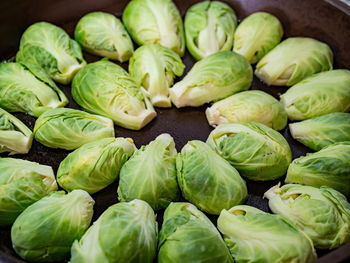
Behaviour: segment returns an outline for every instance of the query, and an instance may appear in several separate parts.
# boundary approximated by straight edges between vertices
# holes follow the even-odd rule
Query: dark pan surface
[[[226,2],[234,8],[239,20],[256,11],[266,11],[278,17],[282,23],[287,37],[296,36],[306,36],[315,38],[329,44],[335,55],[335,68],[350,68],[350,54],[349,50],[350,36],[350,17],[344,12],[330,4],[320,0],[231,0]],[[128,1],[124,0],[82,0],[78,1],[62,0],[0,0],[0,61],[14,56],[18,48],[20,36],[28,25],[38,21],[48,21],[62,27],[72,36],[77,20],[86,13],[93,11],[104,11],[112,13],[120,17]],[[116,136],[132,137],[137,147],[148,143],[160,134],[166,132],[171,134],[174,138],[178,152],[190,140],[197,139],[205,141],[212,128],[208,125],[204,112],[207,106],[197,108],[167,109],[157,109],[158,117],[140,131],[130,131],[116,126]],[[56,172],[60,163],[69,152],[64,150],[49,149],[35,141],[28,155],[16,155],[15,157],[29,160],[52,166]],[[267,201],[262,198],[264,192],[279,181],[284,181],[283,177],[279,180],[264,182],[254,182],[246,180],[248,185],[249,197],[246,204],[268,211]],[[93,222],[109,206],[117,202],[117,181],[105,189],[93,195],[95,202]],[[18,257],[12,249],[10,237],[10,228],[0,228],[0,262],[12,263],[17,262],[25,262]],[[317,251],[320,258],[317,263],[335,262],[347,262],[350,258],[350,243],[332,251]],[[293,159],[312,151],[291,138],[288,128],[281,131],[291,147],[293,155]],[[278,98],[280,94],[285,92],[286,87],[267,87],[254,77],[251,89],[260,89],[269,93]],[[194,0],[174,1],[183,15],[188,8],[198,1]],[[14,114],[32,129],[36,119],[25,114]],[[60,86],[70,100],[67,107],[80,109],[72,99],[69,86]],[[185,75],[195,62],[187,52],[183,60],[186,65]],[[85,57],[89,63],[100,59],[97,57],[84,53]],[[158,220],[161,226],[162,216],[162,210],[158,215]],[[217,217],[211,216],[212,221],[216,224]],[[127,68],[127,63],[122,63],[123,68]]]

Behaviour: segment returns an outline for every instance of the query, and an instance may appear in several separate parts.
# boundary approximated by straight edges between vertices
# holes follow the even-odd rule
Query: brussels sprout
[[[287,176],[285,180],[286,183],[295,183],[313,186],[315,187],[328,186],[333,188],[349,197],[350,195],[350,142],[342,142],[330,145],[317,152],[308,154],[294,160],[290,165],[287,172]]]
[[[76,149],[84,144],[108,137],[114,137],[114,128],[112,120],[98,115],[94,115],[83,111],[67,108],[51,109],[47,111],[36,120],[33,133],[34,131],[35,140],[48,147],[53,148],[59,148],[69,150]]]
[[[167,207],[171,201],[177,200],[179,197],[179,192],[177,184],[176,171],[176,157],[177,153],[175,147],[174,139],[168,134],[161,134],[147,146],[142,146],[123,166],[120,173],[120,178],[118,190],[118,197],[120,201],[130,201],[134,199],[140,199],[146,201],[154,210],[158,210]]]
[[[219,231],[224,235],[224,239],[232,255],[236,262],[282,263],[297,262],[306,263],[313,262],[317,257],[311,240],[305,233],[299,230],[289,221],[278,215],[272,215],[264,212],[256,208],[245,205],[239,205],[228,210],[223,210],[220,215],[217,222]]]
[[[72,244],[75,239],[80,239],[88,227],[90,223],[93,213],[93,207],[94,201],[87,192],[80,190],[75,190],[66,195],[64,191],[53,192],[25,209],[18,217],[11,228],[11,237],[13,247],[17,254],[27,261],[44,262],[52,262],[63,261],[69,256],[69,252]]]
[[[292,137],[305,145],[310,148],[316,151],[320,150],[326,146],[330,145],[334,143],[339,142],[350,141],[350,114],[346,113],[336,112],[302,121],[300,122],[289,124],[289,127]]]
[[[136,148],[131,138],[106,138],[85,144],[68,155],[61,163],[57,172],[57,180],[60,186],[67,191],[71,191],[75,189],[82,189],[92,194],[106,187],[114,181],[118,177],[121,167],[133,153]]]
[[[216,1],[205,1],[198,3],[189,8],[186,14],[184,25],[185,29],[186,45],[190,53],[195,59],[199,60],[218,51],[231,50],[233,45],[234,34],[237,24],[237,19],[235,13],[230,6],[222,2]]]
[[[281,24],[279,20],[274,16],[268,13],[264,12],[257,12],[252,14],[243,20],[238,27],[234,35],[234,46],[233,50],[238,53],[242,55],[252,64],[256,63],[280,42],[283,34],[283,29]]]
[[[88,14],[87,14],[80,19],[75,29],[75,40],[89,53],[108,58],[122,62],[126,61],[133,55],[133,44],[126,30],[120,20],[111,14],[102,12],[93,12]]]
[[[9,152],[10,155],[15,154],[23,154],[28,153],[32,145],[33,135],[31,130],[17,118],[4,110],[0,108],[0,153]]]
[[[273,187],[265,193],[264,197],[269,198],[269,206],[272,211],[292,221],[297,227],[311,238],[316,248],[325,249],[332,249],[340,246],[350,240],[350,205],[347,201],[345,196],[329,187],[322,186],[320,189],[309,186],[305,186],[294,184],[288,184],[280,188],[279,185]]]
[[[227,209],[235,205],[243,203],[247,197],[247,190],[245,182],[240,176],[236,169],[218,155],[207,145],[203,142],[195,140],[188,142],[183,148],[177,158],[176,165],[178,182],[184,198],[188,200],[202,210],[210,214],[220,214],[222,209]]]
[[[36,117],[37,117],[48,109],[56,108],[65,106],[68,102],[68,100],[62,91],[56,86],[54,82],[47,77],[40,78],[33,75],[30,70],[29,70],[19,63],[2,63],[0,66],[0,106],[10,112],[24,112]]]
[[[260,90],[251,90],[249,91],[244,91],[231,96],[215,103],[206,110],[207,119],[210,125],[214,126],[221,124],[230,123],[251,122],[253,121],[261,123],[276,130],[282,130],[287,124],[288,116],[280,102],[270,95]]]
[[[157,115],[151,103],[145,95],[143,89],[138,87],[134,79],[121,67],[111,62],[102,60],[88,65],[81,70],[75,77],[72,83],[72,95],[74,100],[82,107],[88,111],[97,114],[110,118],[118,125],[128,129],[139,130],[151,121]]]
[[[289,165],[292,160],[292,156],[290,148],[287,142],[280,133],[262,124],[253,122],[252,123],[230,124],[224,124],[220,125],[211,132],[207,140],[207,144],[239,171],[241,175],[251,180],[261,181],[277,179],[285,174]]]
[[[288,116],[290,120],[303,120],[314,117],[334,112],[346,112],[350,110],[350,70],[332,70],[334,71],[323,72],[312,76],[300,82],[289,89],[281,97],[281,102],[287,112]]]
[[[309,38],[293,37],[295,38],[289,38],[283,41],[263,57],[256,66],[255,75],[268,85],[285,86],[292,86],[305,78],[315,73],[331,70],[333,61],[333,54],[328,45],[322,42]]]
[[[211,55],[197,62],[183,79],[175,84],[170,90],[170,98],[177,108],[188,106],[199,106],[205,103],[222,99],[241,91],[249,89],[252,81],[252,67],[244,57],[231,51],[222,51]]]
[[[219,232],[208,218],[193,205],[189,203],[171,203],[165,211],[162,228],[160,232],[158,262],[161,263],[190,263],[194,262],[211,263],[231,263],[233,260]]]
[[[28,27],[21,37],[20,44],[20,49],[16,56],[16,60],[26,65],[32,65],[36,67],[40,67],[54,80],[62,84],[69,84],[74,76],[86,63],[83,57],[81,49],[79,45],[75,40],[71,39],[67,33],[61,28],[46,22],[39,22]]]
[[[108,208],[88,230],[79,241],[75,241],[71,249],[71,258],[70,263],[88,263],[92,262],[105,263],[111,262],[136,263],[152,263],[156,255],[157,238],[158,228],[154,213],[150,206],[145,202],[140,200],[134,200],[127,203],[118,203]]]
[[[0,158],[0,226],[5,226],[13,223],[17,217],[24,209],[40,199],[52,191],[57,190],[57,186],[52,168],[50,166],[42,165],[37,163],[19,159],[9,158]]]
[[[174,3],[170,0],[131,0],[128,4],[123,13],[123,21],[128,31],[133,39],[138,45],[151,44],[160,44],[173,50],[181,56],[183,56],[185,51],[185,44],[183,24],[180,14]]]
[[[182,76],[185,66],[178,54],[170,49],[157,44],[155,45],[145,45],[138,48],[130,59],[129,68],[130,75],[136,80],[138,85],[144,87],[148,92],[150,98],[153,105],[159,107],[171,107],[171,103],[169,97],[169,88],[173,83],[175,76]]]

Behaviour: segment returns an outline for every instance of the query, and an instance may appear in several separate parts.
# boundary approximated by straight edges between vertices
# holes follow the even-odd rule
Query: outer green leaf
[[[263,57],[256,66],[255,75],[268,85],[285,86],[291,86],[299,82],[309,76],[315,73],[331,70],[333,61],[333,54],[328,45],[322,42],[309,38],[293,37],[295,38],[289,38],[283,41]]]
[[[153,105],[159,107],[171,107],[171,103],[169,97],[169,88],[173,83],[175,76],[181,76],[185,67],[179,55],[170,49],[157,44],[155,45],[145,45],[138,48],[130,59],[129,68],[130,75],[136,80],[138,85],[143,86],[147,92]]]
[[[129,60],[133,53],[133,44],[126,30],[120,20],[114,16],[114,15],[102,12],[94,12],[87,14],[80,19],[75,29],[75,39],[84,49],[90,53],[122,62]]]
[[[79,45],[73,40],[69,36],[63,29],[47,22],[39,22],[33,24],[25,30],[21,38],[20,45],[20,49],[16,56],[17,61],[25,64],[28,63],[33,64],[40,67],[56,81],[62,84],[69,84],[74,76],[86,63],[82,56],[82,53]]]
[[[92,194],[106,187],[116,179],[122,166],[133,153],[136,148],[131,138],[105,138],[100,140],[94,141],[83,145],[67,156],[61,163],[57,172],[57,180],[60,186],[66,190],[71,191],[75,189],[82,189]]]
[[[7,158],[0,158],[0,226],[5,226],[13,223],[17,217],[25,208],[34,203],[52,191],[57,190],[57,186],[52,168],[49,166],[44,165],[19,159]]]
[[[145,202],[140,200],[134,200],[127,203],[119,203],[109,207],[89,229],[80,240],[75,241],[71,249],[71,263],[88,263],[92,262],[105,263],[113,262],[134,263],[152,263],[156,255],[157,238],[158,228],[154,213],[150,206]]]
[[[287,172],[286,183],[297,183],[316,187],[327,186],[331,187],[347,196],[350,196],[350,142],[342,142],[330,145],[317,152],[308,154],[294,160],[290,165]]]
[[[176,157],[177,153],[175,148],[175,144],[172,137],[168,134],[161,134],[147,146],[142,146],[123,166],[120,173],[120,178],[118,190],[118,199],[121,201],[130,201],[134,199],[140,199],[146,201],[154,210],[158,210],[167,207],[171,201],[177,200],[179,197],[179,193],[176,176]]]
[[[256,63],[279,43],[282,37],[283,33],[283,29],[281,24],[279,20],[274,16],[268,13],[264,12],[256,12],[245,18],[239,25],[234,35],[234,46],[233,50],[238,53],[242,55],[252,64]]]
[[[289,128],[293,138],[297,140],[305,145],[310,148],[316,151],[320,150],[324,147],[337,142],[350,141],[350,113],[344,113],[336,112],[302,121],[290,124],[289,123]]]
[[[244,262],[251,263],[255,262],[264,263],[280,263],[299,262],[308,263],[312,262],[317,258],[312,241],[308,238],[306,234],[297,229],[293,224],[282,217],[278,215],[272,215],[264,212],[256,208],[244,205],[232,207],[230,210],[223,210],[218,219],[218,228],[224,236],[224,239],[232,255],[236,262]]]
[[[123,13],[123,21],[128,31],[133,39],[138,45],[151,44],[158,44],[170,48],[181,56],[183,56],[185,51],[185,42],[183,24],[180,13],[179,12],[172,0],[131,0],[128,4]]]
[[[187,47],[192,56],[199,60],[218,51],[231,50],[233,45],[234,34],[237,24],[237,19],[235,13],[230,6],[222,2],[216,1],[203,1],[192,6],[187,10],[184,24],[185,28],[186,44]]]
[[[263,195],[269,199],[269,206],[272,211],[292,221],[297,227],[311,238],[316,248],[325,249],[332,249],[340,246],[350,240],[350,204],[347,202],[346,197],[337,191],[325,186],[321,187],[320,189],[309,186],[305,186],[294,184],[288,184],[281,187],[278,185],[273,187]]]
[[[0,106],[10,112],[24,112],[36,117],[37,117],[48,109],[56,108],[65,106],[68,102],[67,98],[61,90],[51,81],[45,79],[45,75],[38,77],[34,76],[29,69],[18,63],[2,63],[0,66]]]
[[[236,169],[212,150],[203,142],[195,140],[187,143],[183,148],[177,158],[177,172],[178,182],[184,198],[188,200],[202,210],[210,214],[220,214],[222,209],[228,209],[233,206],[244,202],[247,197],[247,190],[245,182],[240,176]]]
[[[11,155],[14,154],[23,154],[28,153],[30,149],[32,144],[33,136],[32,131],[24,124],[18,119],[9,113],[4,110],[0,108],[0,153],[7,152]]]
[[[61,108],[57,109],[48,110],[38,118],[35,124],[34,131],[35,140],[48,147],[55,148],[60,148],[68,150],[75,149],[86,143],[87,143],[108,137],[114,137],[114,129],[113,122],[109,119],[98,115],[94,115],[78,110],[67,108]]]
[[[190,263],[194,262],[201,263],[229,263],[233,262],[232,258],[223,240],[218,231],[208,218],[193,205],[189,203],[171,203],[165,211],[164,216],[164,221],[160,232],[158,262],[161,263]]]
[[[253,121],[261,123],[276,130],[282,130],[287,124],[288,117],[286,112],[280,102],[270,95],[260,90],[251,90],[249,91],[244,91],[233,95],[227,98],[214,103],[211,107],[207,108],[206,113],[207,119],[210,125],[214,126],[214,127],[220,124],[230,123],[253,122]]]
[[[248,61],[242,56],[231,51],[222,51],[211,55],[197,62],[183,79],[175,84],[170,90],[170,98],[176,107],[195,106],[199,106],[205,103],[222,99],[241,91],[249,89],[252,81],[252,68]]]
[[[117,125],[134,130],[139,130],[151,121],[156,115],[152,105],[144,93],[142,88],[140,89],[133,78],[121,67],[109,61],[99,61],[85,66],[75,77],[72,84],[72,95],[75,101],[86,110],[90,112],[111,118]]]
[[[216,129],[212,131],[207,140],[207,144],[239,171],[241,175],[251,180],[263,181],[276,179],[284,175],[289,165],[292,160],[292,156],[290,148],[287,142],[280,133],[262,124],[253,122],[252,123],[230,124],[225,124],[219,125]]]
[[[331,71],[323,72],[312,76],[300,82],[289,89],[281,97],[281,102],[286,110],[290,120],[303,120],[314,117],[334,112],[346,112],[350,110],[350,70],[333,70]]]
[[[54,192],[38,201],[30,206],[17,218],[12,227],[11,232],[12,245],[15,251],[24,259],[28,261],[41,262],[51,262],[64,261],[69,255],[70,248],[74,240],[80,238],[89,226],[93,213],[93,207],[94,201],[87,192],[80,190],[75,190],[66,195],[63,191]]]

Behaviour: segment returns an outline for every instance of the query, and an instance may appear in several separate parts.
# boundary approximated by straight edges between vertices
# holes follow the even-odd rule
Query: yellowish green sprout
[[[277,45],[278,45],[281,40],[283,33],[283,29],[281,24],[279,20],[274,16],[268,13],[264,12],[257,12],[252,14],[243,20],[239,25],[234,35],[234,46],[233,50],[239,54],[243,55],[251,64],[255,64],[265,55]]]
[[[57,186],[53,170],[50,166],[42,165],[37,163],[19,159],[9,158],[0,158],[0,226],[4,226],[12,224],[25,208],[39,200],[51,192],[57,190]]]
[[[37,71],[43,70],[54,80],[62,84],[69,84],[74,76],[86,63],[83,57],[81,49],[79,45],[75,40],[71,39],[67,33],[61,28],[46,22],[40,22],[30,25],[23,34],[20,41],[20,49],[16,56],[16,61],[22,63],[28,67],[36,70]]]
[[[36,117],[40,116],[44,112],[49,109],[63,107],[68,103],[68,100],[64,94],[48,76],[45,72],[37,71],[32,72],[32,70],[18,63],[9,62],[0,64],[0,107],[10,112],[24,112]],[[35,73],[39,73],[39,75],[32,75]]]
[[[302,120],[334,112],[346,112],[350,110],[350,70],[333,70],[331,71],[323,72],[309,77],[290,88],[281,97],[281,102],[287,112],[288,116],[290,120]]]
[[[249,89],[252,81],[252,68],[248,61],[242,56],[231,51],[220,51],[209,56],[197,62],[183,79],[175,84],[170,90],[170,99],[177,108],[188,106],[192,106],[196,107],[207,103],[225,98],[238,92]]]
[[[34,132],[35,140],[48,147],[53,148],[59,148],[69,150],[75,149],[86,143],[109,137],[114,137],[114,126],[112,120],[98,115],[94,115],[83,111],[67,108],[51,109],[47,111],[36,120],[34,128]]]
[[[333,62],[333,53],[327,44],[310,38],[295,37],[293,38],[289,38],[283,41],[263,57],[256,66],[255,75],[268,85],[285,86],[291,86],[299,82],[309,76],[315,73],[331,70]]]
[[[331,249],[336,248],[346,243],[350,240],[350,205],[344,195],[337,191],[329,187],[323,186],[319,189],[314,187],[295,184],[288,184],[281,187],[278,185],[273,187],[266,192],[264,196],[269,199],[269,208],[275,213],[280,215],[294,223],[298,229],[302,231],[311,238],[316,248],[323,249]]]
[[[150,44],[139,47],[131,58],[129,64],[129,74],[136,80],[138,85],[143,87],[147,92],[153,105],[157,107],[171,107],[171,102],[169,96],[169,88],[172,86],[175,76],[182,76],[185,66],[177,53],[166,47],[156,44]]]
[[[127,5],[123,13],[123,21],[125,26],[133,39],[138,45],[151,44],[159,44],[171,49],[181,56],[183,56],[185,51],[185,39],[182,18],[175,4],[170,0],[132,0]]]
[[[294,183],[313,186],[315,187],[328,186],[342,193],[347,196],[350,196],[350,141],[332,144],[315,153],[310,153],[294,160],[290,165],[287,172],[287,176],[285,180],[286,183]]]
[[[81,45],[83,49],[90,53],[122,62],[129,60],[133,53],[133,44],[124,26],[118,18],[111,14],[102,12],[94,12],[87,14],[80,19],[75,29],[75,40]]]
[[[76,75],[72,83],[72,95],[74,100],[87,111],[107,117],[111,119],[118,125],[122,127],[135,130],[139,130],[151,121],[157,115],[143,88],[137,85],[136,81],[121,67],[109,61],[102,60],[87,65]]]
[[[245,182],[240,176],[236,169],[216,153],[207,145],[203,141],[194,140],[187,143],[178,155],[176,164],[178,181],[183,197],[195,205],[200,209],[210,214],[219,215],[222,209],[228,209],[233,206],[244,202],[248,196]]]
[[[261,123],[276,130],[282,130],[287,124],[288,117],[286,112],[280,102],[270,95],[260,90],[250,90],[238,93],[217,102],[206,110],[206,116],[210,125],[214,127],[221,124],[230,123],[253,122],[253,121]]]
[[[317,257],[311,239],[303,232],[297,229],[296,226],[286,219],[278,215],[272,215],[250,206],[244,205],[240,205],[227,210],[223,210],[220,215],[217,222],[219,231],[223,234],[224,238],[233,258],[238,262],[280,263],[300,262],[307,263],[313,262]]]
[[[79,241],[75,240],[72,246],[70,263],[89,263],[93,262],[104,263],[114,262],[153,263],[156,255],[158,227],[153,210],[146,202],[139,200],[134,200],[127,203],[126,202],[118,203],[108,208],[88,230]]]
[[[192,6],[187,10],[184,25],[185,29],[186,45],[190,53],[195,59],[199,60],[219,51],[230,50],[232,49],[234,37],[234,33],[237,25],[237,19],[235,13],[229,5],[219,1],[203,1]]]
[[[33,136],[32,132],[27,126],[14,116],[4,110],[0,108],[0,153],[9,152],[10,155],[15,154],[24,154],[28,153],[30,149],[32,144]]]
[[[171,203],[165,211],[164,215],[162,228],[160,232],[158,249],[159,247],[158,262],[161,263],[190,263],[195,262],[218,263],[232,263],[234,262],[219,232],[210,220],[200,211],[193,205],[189,203]]]

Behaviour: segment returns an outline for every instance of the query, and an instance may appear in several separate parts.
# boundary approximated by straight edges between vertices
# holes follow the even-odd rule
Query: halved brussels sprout
[[[160,232],[159,242],[158,249],[159,247],[158,262],[161,263],[188,263],[196,262],[215,263],[232,263],[233,260],[219,232],[210,220],[200,211],[193,205],[189,203],[171,203],[165,211],[164,215],[162,228]]]
[[[230,123],[253,122],[253,121],[261,123],[276,130],[282,130],[287,124],[288,117],[286,112],[280,102],[270,95],[260,90],[251,90],[238,93],[215,103],[205,111],[209,124],[215,127],[220,124]]]
[[[124,202],[116,204],[108,208],[88,230],[79,241],[75,240],[71,249],[71,263],[89,263],[94,262],[102,263],[106,262],[141,263],[153,263],[156,254],[158,227],[153,210],[146,202],[139,200],[134,200],[127,203]]]
[[[30,149],[32,144],[33,136],[32,132],[27,126],[14,116],[4,110],[0,108],[0,153],[9,152],[10,155],[17,154],[24,154],[28,153]]]
[[[170,49],[157,44],[151,44],[139,47],[131,58],[129,64],[129,71],[131,76],[136,80],[138,85],[144,87],[148,94],[153,105],[159,107],[171,107],[171,102],[169,96],[169,88],[173,83],[175,76],[182,76],[185,67],[179,55]]]
[[[242,55],[252,64],[256,63],[265,55],[277,45],[278,45],[281,40],[283,33],[283,29],[281,24],[279,20],[274,16],[268,13],[264,12],[257,12],[250,15],[243,20],[239,25],[234,35],[234,46],[233,50],[238,53]]]
[[[331,71],[323,72],[309,77],[290,88],[281,97],[281,102],[287,112],[288,116],[290,120],[303,120],[314,117],[334,112],[346,112],[350,110],[350,70],[333,70]]]
[[[10,112],[24,112],[36,117],[40,116],[44,112],[49,109],[63,107],[68,103],[68,100],[64,94],[55,84],[55,83],[46,76],[34,76],[29,69],[18,63],[13,63],[9,62],[0,64],[0,106]]]
[[[301,262],[306,263],[310,263],[316,260],[317,256],[313,247],[313,243],[305,233],[299,230],[289,221],[278,215],[271,215],[251,206],[243,205],[239,205],[228,210],[223,210],[220,215],[217,222],[219,231],[224,235],[224,239],[230,251],[233,258],[238,262],[280,263]]]
[[[238,92],[249,89],[253,77],[252,72],[252,68],[248,61],[242,56],[231,51],[220,51],[209,56],[195,63],[191,70],[188,73],[181,81],[176,83],[170,90],[170,97],[172,101],[177,108],[188,106],[199,106],[207,103],[225,98]]]
[[[287,176],[285,180],[286,183],[295,183],[313,186],[316,187],[327,186],[331,187],[349,197],[350,195],[350,142],[343,142],[332,144],[315,153],[310,153],[294,160],[290,165],[287,172]]]
[[[237,24],[237,19],[235,13],[230,6],[222,2],[216,1],[203,1],[192,6],[187,10],[184,24],[186,41],[186,45],[190,53],[195,59],[199,60],[218,51],[231,50],[233,45],[234,34]]]
[[[170,202],[177,200],[179,197],[179,193],[176,175],[176,160],[177,152],[175,148],[175,144],[173,138],[168,134],[162,134],[149,144],[140,148],[123,166],[120,172],[120,178],[118,190],[118,199],[121,201],[130,201],[134,199],[140,199],[146,201],[155,210],[166,208]]]
[[[53,170],[50,166],[42,165],[37,163],[19,159],[9,158],[0,158],[0,226],[4,226],[12,224],[20,213],[26,208],[51,192],[57,190],[57,186]]]
[[[293,38],[289,38],[283,41],[263,57],[256,66],[255,75],[268,85],[285,86],[291,86],[311,75],[319,72],[331,70],[333,61],[333,53],[327,44],[310,38],[295,37]]]
[[[290,184],[280,187],[278,185],[273,187],[266,192],[263,196],[269,199],[269,206],[272,211],[280,215],[293,222],[296,226],[299,229],[309,236],[313,242],[316,248],[325,249],[332,249],[340,246],[350,240],[350,204],[347,202],[346,197],[339,192],[329,187],[323,186],[319,189],[314,187],[294,184]]]
[[[87,192],[80,190],[75,190],[68,194],[63,191],[53,192],[25,209],[15,221],[11,229],[11,237],[13,248],[19,256],[28,261],[39,262],[52,262],[63,261],[69,256],[69,252],[74,240],[80,239],[90,224],[93,213],[93,207],[94,201]]]
[[[243,203],[248,196],[245,182],[240,176],[236,169],[225,160],[217,154],[207,145],[203,142],[195,140],[188,142],[182,149],[177,158],[176,165],[178,182],[184,198],[188,200],[202,210],[210,214],[220,214],[222,209],[227,209],[235,205]]]
[[[104,138],[110,137],[114,137],[114,126],[112,120],[98,115],[94,115],[83,111],[67,108],[51,109],[47,111],[36,120],[33,133],[34,131],[35,140],[48,147],[53,148],[59,148],[68,150],[72,150],[77,148],[84,144]]]
[[[67,33],[61,28],[46,22],[33,23],[30,27],[29,26],[23,34],[20,41],[20,49],[16,56],[16,61],[24,64],[28,67],[32,66],[41,68],[54,80],[62,84],[69,84],[74,76],[86,63],[83,57],[81,49],[79,45],[75,40],[71,39]]]
[[[287,142],[280,133],[262,124],[253,122],[252,123],[230,124],[224,124],[220,125],[211,132],[207,140],[207,144],[239,171],[241,175],[251,180],[261,181],[277,179],[285,174],[289,165],[292,160],[292,156],[290,148]]]
[[[90,53],[122,62],[129,60],[133,53],[133,44],[124,26],[118,18],[111,14],[102,12],[93,12],[88,14],[87,14],[80,19],[75,29],[74,35],[77,42],[81,45],[83,49]]]
[[[94,141],[83,145],[71,153],[61,162],[57,172],[57,180],[60,186],[67,191],[71,191],[75,189],[82,189],[92,194],[106,187],[116,179],[122,166],[133,153],[136,148],[131,138],[106,138],[100,140]]]
[[[350,141],[350,113],[346,113],[336,112],[302,121],[290,124],[289,125],[289,129],[292,137],[305,145],[310,148],[316,151],[320,150],[326,146],[339,142]]]
[[[185,44],[183,24],[181,16],[175,4],[170,0],[132,0],[127,5],[123,13],[123,21],[128,31],[133,39],[138,45],[151,44],[158,44],[170,48],[181,56],[183,56],[185,51]]]
[[[139,130],[151,121],[156,115],[153,106],[146,96],[144,90],[138,86],[133,78],[121,67],[111,62],[102,60],[87,65],[76,75],[72,83],[72,94],[73,98],[78,104],[89,112],[102,115],[112,119],[118,125],[128,129]]]

